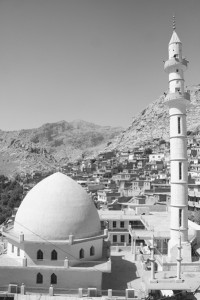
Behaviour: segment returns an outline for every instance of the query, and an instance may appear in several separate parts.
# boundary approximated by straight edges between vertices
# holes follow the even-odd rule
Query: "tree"
[[[144,152],[145,156],[146,155],[152,154],[152,149],[150,148],[146,148]]]

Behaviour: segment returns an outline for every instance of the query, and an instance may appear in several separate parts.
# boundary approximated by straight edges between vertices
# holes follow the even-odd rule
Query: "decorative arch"
[[[43,275],[40,273],[38,273],[36,279],[36,283],[38,284],[42,284],[43,282]]]
[[[84,249],[81,248],[79,253],[79,257],[80,259],[84,258]]]
[[[91,246],[90,251],[90,256],[94,256],[95,254],[95,250],[94,246]]]
[[[57,251],[54,249],[51,253],[51,260],[57,260]]]
[[[43,260],[43,252],[39,249],[37,252],[37,260]]]
[[[51,284],[57,284],[57,276],[53,273],[51,276]]]

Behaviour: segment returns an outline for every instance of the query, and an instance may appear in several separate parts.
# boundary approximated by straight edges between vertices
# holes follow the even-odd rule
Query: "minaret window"
[[[179,162],[179,180],[183,179],[182,178],[182,164],[183,163]]]
[[[182,209],[179,209],[179,227],[183,226],[182,225]]]
[[[179,72],[178,68],[177,70],[176,68],[176,72]]]
[[[182,133],[181,132],[181,119],[182,118],[178,117],[178,134]]]
[[[40,250],[38,250],[37,253],[37,260],[43,260],[43,252]]]
[[[40,273],[37,274],[36,283],[38,284],[42,284],[43,282],[43,275]]]

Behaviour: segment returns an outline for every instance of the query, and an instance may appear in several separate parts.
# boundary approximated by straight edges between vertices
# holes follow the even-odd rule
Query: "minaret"
[[[173,16],[173,31],[168,50],[169,52],[169,59],[165,62],[164,69],[169,75],[169,91],[165,98],[165,103],[169,106],[170,126],[170,150],[171,172],[171,204],[170,210],[171,214],[170,227],[170,239],[168,245],[168,256],[170,261],[176,261],[178,242],[181,236],[182,246],[182,253],[183,261],[191,261],[191,247],[188,241],[188,175],[187,152],[187,141],[186,118],[186,106],[190,100],[190,94],[184,91],[184,75],[183,73],[187,68],[188,61],[182,57],[182,44],[175,30],[176,28],[175,23],[175,19]]]

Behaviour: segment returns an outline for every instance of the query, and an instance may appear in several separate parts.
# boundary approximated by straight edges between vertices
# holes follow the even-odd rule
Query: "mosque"
[[[6,237],[7,242],[5,254],[0,255],[0,289],[14,293],[20,288],[21,294],[25,293],[25,287],[28,291],[46,293],[50,294],[51,287],[60,294],[70,289],[91,288],[101,289],[103,273],[111,272],[111,265],[108,238],[108,230],[101,231],[99,216],[93,202],[83,188],[72,179],[61,173],[55,173],[40,182],[26,195],[17,212],[13,227],[2,227],[2,235]],[[173,33],[168,47],[169,59],[165,62],[164,69],[169,75],[169,90],[165,98],[165,102],[169,107],[170,129],[171,179],[170,230],[170,238],[168,244],[168,254],[161,257],[159,271],[155,276],[155,262],[159,257],[154,254],[154,241],[153,237],[150,245],[151,253],[151,274],[147,273],[147,277],[144,281],[148,290],[174,289],[186,290],[192,273],[183,275],[183,271],[196,272],[191,280],[193,282],[199,278],[200,264],[192,261],[191,246],[193,238],[200,244],[199,236],[188,236],[188,219],[187,212],[188,208],[187,153],[186,106],[190,99],[190,95],[184,89],[184,76],[183,72],[187,69],[188,61],[182,57],[182,44],[175,30],[175,22],[174,20]],[[170,271],[177,270],[177,275],[172,279]]]
[[[88,288],[88,287],[101,289],[102,277],[103,272],[111,272],[111,267],[107,237],[107,230],[101,231],[99,217],[95,206],[84,189],[77,183],[66,175],[59,173],[55,173],[40,182],[26,195],[17,212],[13,227],[7,229],[3,227],[3,234],[6,238],[7,242],[7,253],[0,256],[0,281],[1,289],[10,287],[10,292],[18,288],[16,287],[26,286],[29,290],[42,291],[48,291],[49,287],[51,286],[60,291],[68,289]]]

